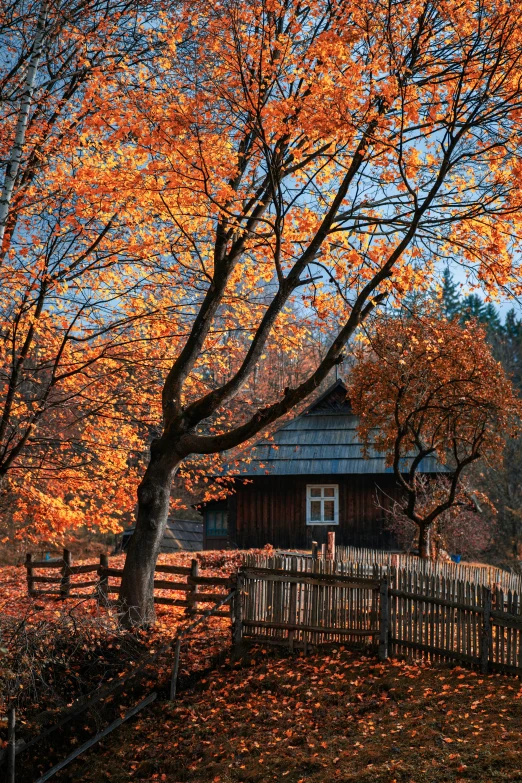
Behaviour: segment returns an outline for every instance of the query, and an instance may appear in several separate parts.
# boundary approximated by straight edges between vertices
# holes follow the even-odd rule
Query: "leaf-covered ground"
[[[375,659],[342,649],[305,658],[259,649],[218,669],[191,691],[183,692],[176,703],[161,702],[116,733],[82,761],[78,762],[60,779],[93,782],[162,781],[169,783],[262,783],[275,780],[287,783],[323,783],[327,781],[419,783],[522,781],[522,688],[519,681],[502,676],[481,676],[475,672],[445,665],[419,665],[397,660],[380,665]]]
[[[93,598],[93,588],[78,590],[73,584],[86,578],[81,575],[72,577],[74,596],[63,601],[53,596],[28,597],[25,567],[0,567],[0,752],[6,745],[6,704],[17,706],[17,737],[27,742],[63,717],[64,712],[75,708],[77,701],[117,683],[126,672],[139,671],[117,695],[105,699],[63,730],[23,754],[21,782],[32,780],[69,752],[71,744],[83,741],[137,701],[141,693],[158,686],[163,687],[170,673],[171,644],[178,631],[194,620],[185,616],[184,609],[160,605],[157,609],[157,623],[151,631],[127,632],[119,626],[116,607],[106,609]],[[230,620],[226,617],[210,619],[197,628],[185,645],[184,656],[191,673],[208,668],[230,641]],[[241,555],[237,553],[198,553],[201,570],[205,575],[225,576],[237,565]],[[160,562],[178,565],[190,565],[190,552],[173,555],[160,555]],[[111,557],[111,567],[123,566],[123,556]],[[38,571],[38,575],[56,577],[59,572],[50,569]],[[147,656],[153,656],[153,662],[140,670],[139,666]],[[183,592],[157,591],[179,598],[186,597]],[[209,588],[214,592],[227,592],[224,588]]]
[[[189,675],[208,666],[230,642],[229,620],[217,618],[202,625],[182,650],[181,691],[175,705],[163,700],[119,729],[57,776],[56,781],[123,783],[127,781],[181,783],[262,783],[275,780],[287,783],[361,782],[420,783],[522,781],[522,688],[518,679],[501,676],[487,676],[446,664],[430,666],[401,661],[380,664],[372,657],[340,648],[305,658],[269,648],[250,650],[237,659],[230,659],[190,686]],[[11,653],[3,652],[1,677],[17,695],[20,712],[19,736],[32,737],[39,722],[35,712],[52,707],[57,711],[81,692],[91,692],[100,680],[107,683],[142,654],[171,639],[186,620],[179,609],[161,608],[153,634],[121,639],[113,619],[92,601],[63,601],[27,598],[24,568],[0,569],[4,600],[1,610],[2,643],[11,649],[9,630],[24,625],[24,655],[18,655],[16,676],[10,675]],[[35,746],[34,756],[23,754],[24,780],[33,780],[72,749],[155,687],[164,700],[172,655],[165,655],[146,673],[142,688],[121,694],[107,705],[104,714],[88,714],[70,728],[71,736],[52,737],[52,746]],[[218,575],[229,572],[239,554],[201,553],[201,569]],[[189,556],[162,556],[163,562],[188,562]],[[41,629],[56,642],[50,646],[38,635]],[[64,646],[61,641],[71,628],[76,630]],[[30,651],[26,640],[40,639]],[[6,729],[0,724],[0,747]]]

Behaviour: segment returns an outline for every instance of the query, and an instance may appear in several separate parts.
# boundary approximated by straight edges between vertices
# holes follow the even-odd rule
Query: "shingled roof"
[[[357,431],[358,418],[353,412],[346,396],[346,387],[339,379],[306,410],[276,431],[270,440],[259,440],[244,456],[246,460],[239,465],[240,476],[277,475],[391,474],[393,469],[385,465],[385,456],[370,448],[367,459],[363,455],[363,443]],[[421,463],[420,472],[429,473],[444,472],[444,467],[433,457],[427,457]],[[405,460],[404,470],[407,470],[409,460]]]

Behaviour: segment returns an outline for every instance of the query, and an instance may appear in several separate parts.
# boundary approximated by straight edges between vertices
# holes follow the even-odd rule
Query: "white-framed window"
[[[307,516],[306,521],[307,525],[339,525],[339,490],[338,485],[307,485]]]

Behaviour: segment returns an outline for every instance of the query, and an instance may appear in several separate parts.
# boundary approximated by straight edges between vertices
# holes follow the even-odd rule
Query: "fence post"
[[[30,596],[34,595],[33,567],[32,566],[32,554],[27,552],[26,557],[26,562],[25,562],[27,573],[27,583],[28,593]]]
[[[318,542],[316,541],[312,541],[312,560],[317,560],[318,554]]]
[[[15,735],[16,731],[16,712],[14,707],[11,707],[8,711],[7,758],[7,764],[6,783],[15,783],[16,746],[16,739]]]
[[[234,597],[232,607],[233,611],[232,626],[232,640],[234,647],[240,646],[243,636],[242,609],[242,597],[243,577],[241,573],[238,572],[236,582],[236,593]]]
[[[483,609],[484,609],[480,651],[480,670],[482,674],[487,674],[489,667],[489,660],[491,649],[491,639],[492,635],[491,626],[492,592],[489,588],[484,588],[484,602]]]
[[[389,601],[388,582],[385,577],[381,582],[379,591],[380,595],[379,629],[379,660],[383,661],[387,659],[389,654],[388,648],[389,628]]]
[[[170,690],[170,701],[174,701],[176,696],[178,674],[179,668],[180,654],[181,640],[181,636],[178,635],[176,639],[175,651],[173,668],[171,677]]]
[[[330,530],[327,534],[327,557],[330,561],[335,559],[335,532]]]
[[[194,615],[197,610],[197,596],[198,588],[197,584],[191,582],[190,580],[199,576],[199,565],[197,559],[192,559],[190,575],[188,581],[189,585],[191,585],[191,590],[187,594],[187,604],[186,615]]]
[[[326,557],[326,544],[322,543],[321,546],[321,558],[324,560]]]
[[[107,606],[109,601],[109,584],[107,571],[109,564],[109,560],[107,554],[101,552],[99,560],[99,567],[98,571],[99,579],[97,589],[97,596],[100,604]]]
[[[67,597],[70,593],[71,575],[70,569],[72,564],[72,553],[68,549],[64,548],[63,553],[63,558],[64,564],[62,570],[62,576],[60,586],[60,596],[62,599]]]
[[[290,583],[289,598],[289,624],[293,625],[296,624],[297,618],[296,616],[297,612],[297,583],[295,582]],[[296,633],[294,630],[289,630],[288,636],[290,652],[294,652],[294,644]],[[297,570],[297,565],[296,558],[292,558],[291,563],[291,570]]]

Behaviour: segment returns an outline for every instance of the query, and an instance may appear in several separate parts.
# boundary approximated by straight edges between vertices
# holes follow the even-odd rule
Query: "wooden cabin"
[[[363,445],[357,431],[358,421],[346,397],[346,387],[339,379],[306,410],[276,431],[270,440],[261,440],[245,455],[235,479],[233,491],[225,501],[210,502],[200,509],[204,518],[204,549],[263,547],[268,544],[285,549],[310,549],[312,540],[325,543],[328,531],[335,531],[337,544],[390,550],[397,548],[395,539],[386,528],[385,511],[400,494],[392,469],[386,466],[384,455],[371,450],[366,459],[363,455]],[[434,458],[426,458],[420,467],[424,473],[434,473],[441,469]]]

